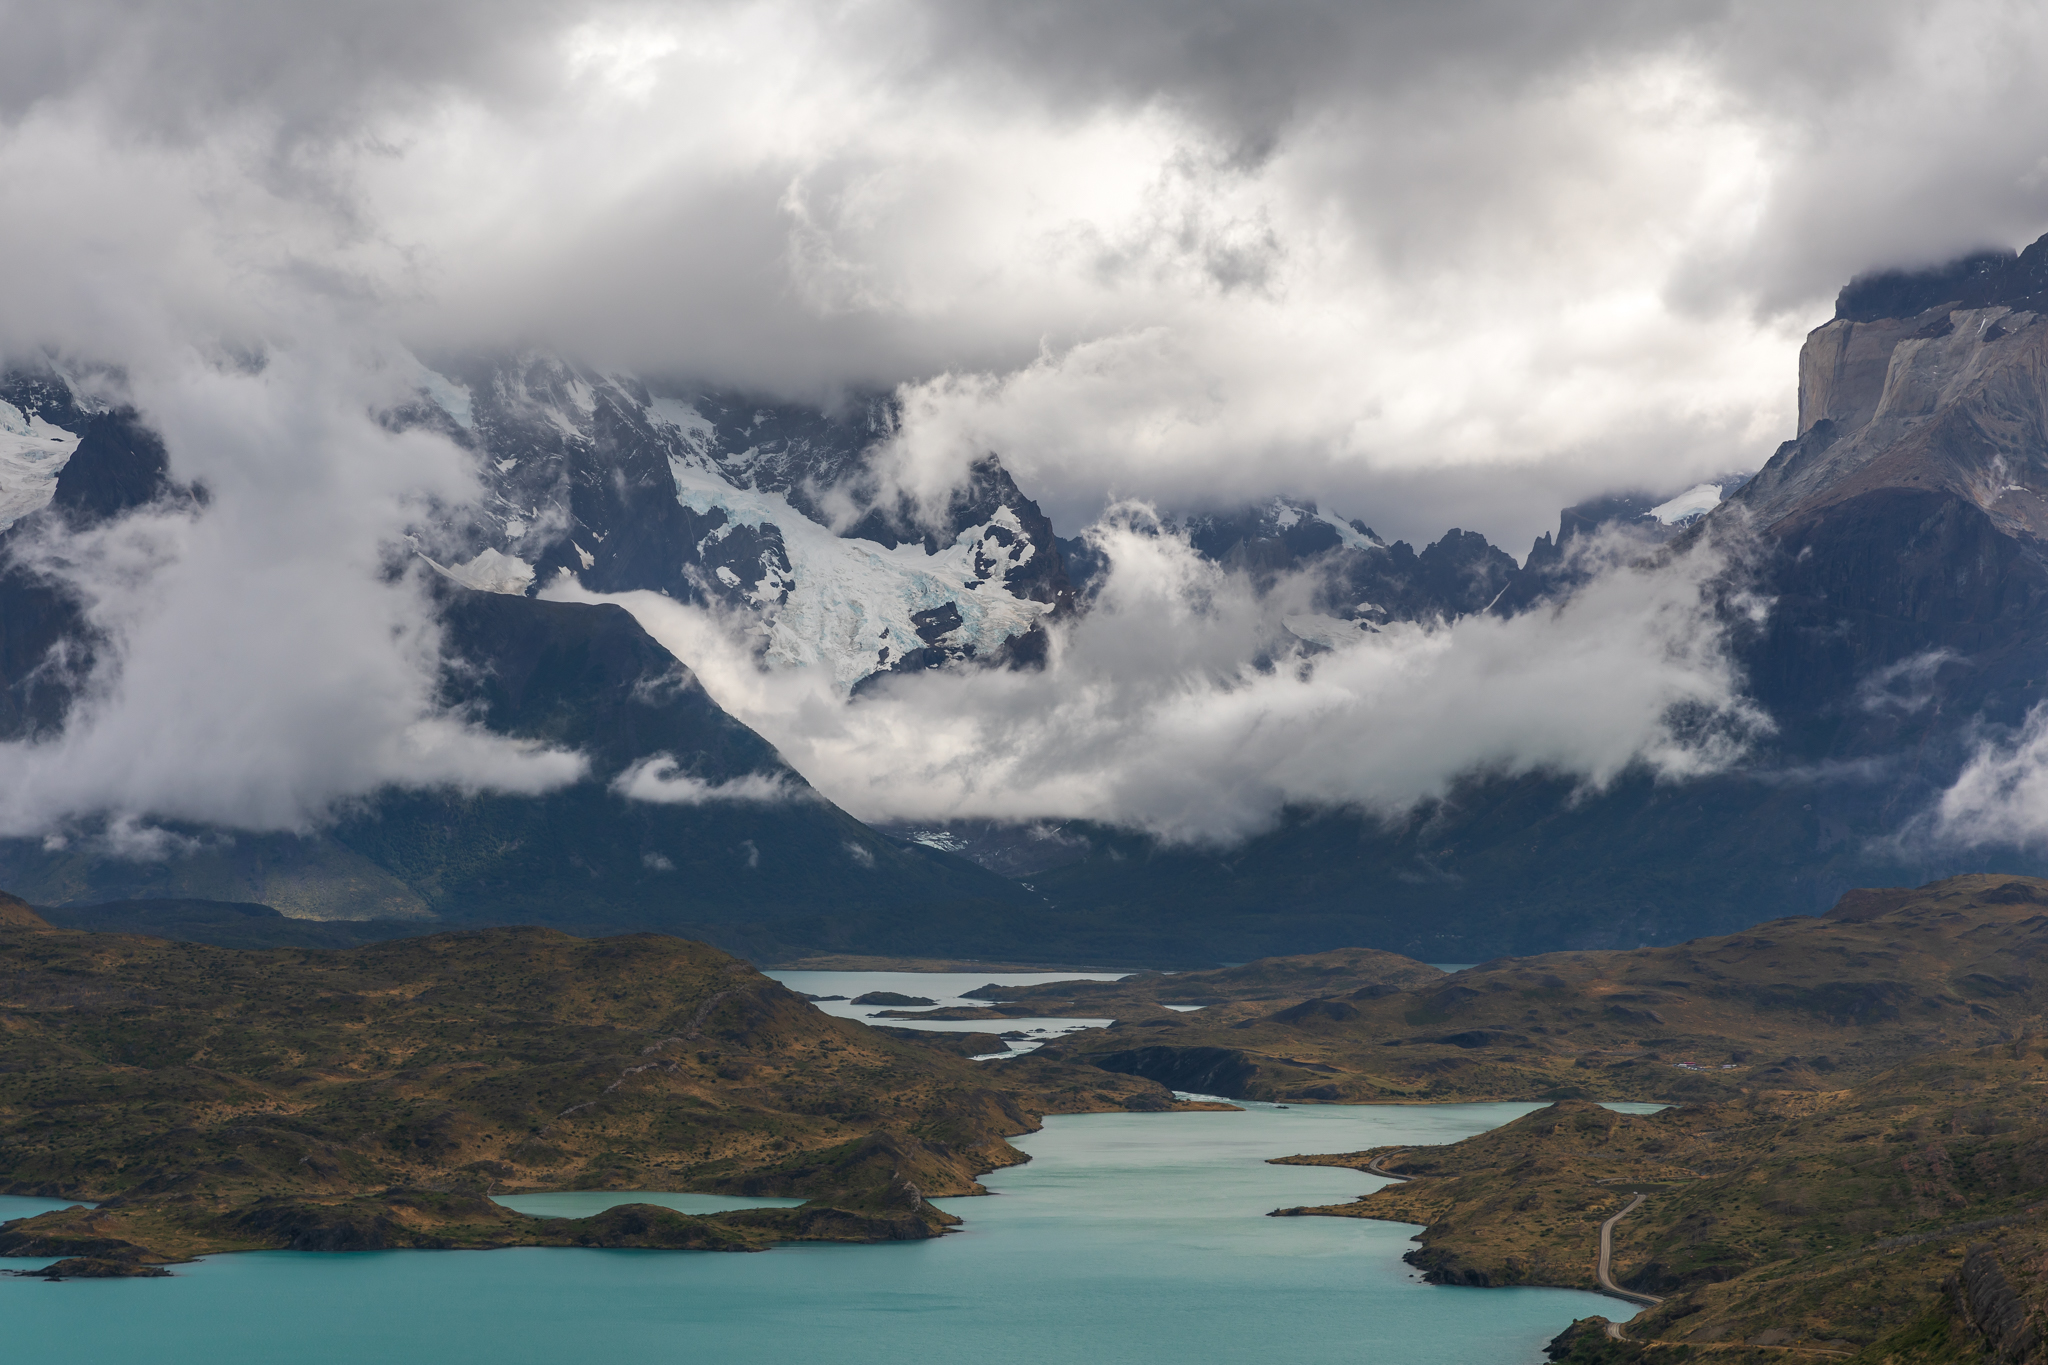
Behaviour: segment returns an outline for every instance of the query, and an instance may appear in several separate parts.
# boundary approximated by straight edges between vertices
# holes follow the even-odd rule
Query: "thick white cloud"
[[[2038,848],[2048,841],[2048,706],[2035,706],[2017,735],[1982,743],[1955,782],[1941,796],[1931,812],[1908,829],[1906,839],[1944,845]]]
[[[1262,598],[1175,539],[1112,522],[1090,533],[1114,566],[1093,612],[1058,632],[1045,670],[924,673],[898,678],[848,704],[815,671],[765,672],[755,664],[746,635],[702,610],[647,591],[599,598],[563,580],[544,594],[559,600],[614,600],[695,670],[719,703],[763,733],[828,797],[867,819],[1087,817],[1137,826],[1177,840],[1230,840],[1266,828],[1287,804],[1343,805],[1392,815],[1472,771],[1549,772],[1599,787],[1637,763],[1671,779],[1726,768],[1767,722],[1743,701],[1705,585],[1726,568],[1720,553],[1703,548],[1656,572],[1616,566],[1557,611],[1466,619],[1448,627],[1397,626],[1325,653],[1305,654],[1283,628],[1289,584]]]
[[[715,802],[737,802],[771,804],[807,798],[809,794],[777,777],[751,774],[715,784],[686,774],[676,756],[664,753],[647,757],[623,770],[611,783],[612,790],[629,799],[660,804],[699,805]]]
[[[1432,537],[1453,520],[1519,548],[1562,503],[1624,481],[1661,488],[1760,459],[1791,424],[1791,349],[1853,270],[2030,237],[2048,221],[2037,81],[2048,17],[1984,1],[1783,7],[1738,3],[1375,6],[1322,3],[1011,7],[882,0],[831,8],[765,0],[718,2],[171,6],[84,0],[74,6],[2,5],[0,166],[16,189],[0,212],[9,341],[121,344],[158,293],[191,317],[258,327],[245,296],[278,283],[353,298],[417,342],[455,346],[534,338],[624,365],[814,396],[849,385],[911,385],[917,479],[930,482],[994,445],[1071,530],[1114,495],[1199,503],[1277,488],[1336,501],[1390,534]]]
[[[576,780],[586,768],[582,757],[488,736],[435,705],[440,643],[415,571],[393,574],[400,535],[436,499],[461,502],[474,492],[461,452],[431,434],[390,431],[374,417],[401,388],[394,367],[314,339],[269,354],[259,368],[187,354],[183,363],[131,371],[127,391],[163,436],[181,475],[204,486],[204,504],[165,503],[74,534],[55,524],[18,554],[81,596],[87,621],[106,640],[84,695],[62,735],[0,745],[0,834],[61,830],[73,818],[112,812],[118,829],[146,818],[188,819],[256,830],[307,830],[323,822],[340,802],[390,784],[536,792]]]

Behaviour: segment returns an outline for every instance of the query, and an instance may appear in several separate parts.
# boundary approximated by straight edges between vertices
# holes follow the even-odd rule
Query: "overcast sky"
[[[992,448],[1069,534],[1118,497],[1185,507],[1277,493],[1305,496],[1420,544],[1459,524],[1521,555],[1566,502],[1625,486],[1673,492],[1711,473],[1756,468],[1793,428],[1796,348],[1853,273],[2032,240],[2048,223],[2048,9],[2002,3],[1437,0],[1429,5],[1230,0],[578,3],[574,0],[64,0],[0,1],[0,356],[40,350],[122,367],[179,461],[218,493],[206,534],[141,522],[96,548],[95,609],[173,689],[190,741],[161,755],[167,793],[197,753],[220,759],[188,816],[297,825],[381,775],[531,789],[575,775],[570,757],[504,749],[436,726],[426,684],[436,644],[416,605],[374,572],[375,546],[470,485],[447,453],[406,446],[367,417],[415,351],[535,343],[614,367],[823,401],[858,387],[901,391],[905,476],[929,484]],[[1217,759],[1219,781],[1327,796],[1318,738],[1426,704],[1466,659],[1480,677],[1527,644],[1482,633],[1332,676],[1341,704],[1290,693],[1259,714],[1314,714],[1282,753]],[[128,745],[162,732],[163,699],[109,694],[98,749],[39,750],[9,829],[127,781]],[[1656,757],[1656,696],[1737,697],[1716,655],[1661,692],[1616,697],[1630,755]],[[965,728],[904,765],[1006,762],[974,747],[981,683],[944,682]],[[1142,686],[1061,736],[1083,769],[1152,695]],[[287,773],[262,769],[314,715],[338,714],[326,753]],[[1609,595],[1650,659],[1679,603]],[[1113,816],[1145,771],[1135,751],[1095,776],[1091,809]],[[786,733],[818,775],[880,741],[854,731],[835,740]],[[242,623],[290,601],[323,627],[252,644]],[[1560,711],[1500,723],[1567,737],[1590,723],[1559,678]],[[1615,761],[1609,739],[1585,733],[1564,767],[1596,776]],[[1470,762],[1550,762],[1541,742],[1505,756],[1479,726]],[[1076,640],[1065,677],[1111,667],[1115,651]],[[1237,829],[1238,816],[1165,813],[1154,824]],[[153,555],[178,567],[144,592],[129,567]],[[287,706],[293,669],[334,680]],[[1212,711],[1221,756],[1242,688]],[[257,374],[235,360],[256,352],[296,359]],[[1406,702],[1394,675],[1437,679]],[[1200,746],[1160,730],[1157,753]]]
[[[1274,3],[563,3],[558,0],[419,0],[343,3],[0,2],[1,346],[60,343],[122,359],[208,330],[275,342],[303,325],[309,297],[424,346],[535,340],[626,366],[805,396],[858,385],[909,385],[918,457],[947,467],[973,446],[997,448],[1069,533],[1114,494],[1190,503],[1279,490],[1319,497],[1391,535],[1433,537],[1455,521],[1522,552],[1563,503],[1622,482],[1661,487],[1761,462],[1792,426],[1795,347],[1854,271],[2029,240],[2048,224],[2043,85],[2048,12],[2001,3]]]

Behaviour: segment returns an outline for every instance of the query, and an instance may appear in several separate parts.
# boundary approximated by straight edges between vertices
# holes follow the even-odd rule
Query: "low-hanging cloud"
[[[763,733],[827,796],[868,819],[1088,817],[1146,829],[1172,839],[1226,841],[1258,832],[1292,804],[1339,805],[1394,815],[1474,771],[1558,774],[1597,788],[1637,765],[1671,779],[1725,769],[1769,723],[1745,699],[1726,648],[1725,556],[1706,545],[1657,570],[1618,566],[1598,575],[1564,605],[1505,619],[1478,615],[1447,626],[1395,626],[1325,653],[1304,653],[1280,625],[1288,591],[1268,596],[1141,522],[1110,522],[1090,532],[1113,566],[1091,614],[1059,631],[1043,671],[981,670],[903,676],[847,703],[821,675],[760,670],[744,636],[708,612],[649,592],[597,598],[564,579],[546,591],[553,599],[616,601],[694,669],[720,703]]]
[[[684,772],[682,763],[672,754],[658,753],[637,761],[617,775],[611,783],[612,790],[631,800],[674,805],[700,805],[717,802],[776,804],[805,798],[809,794],[780,775],[753,773],[713,783]]]
[[[375,419],[380,400],[391,397],[390,370],[363,356],[312,342],[275,351],[258,364],[225,364],[189,352],[179,364],[131,372],[126,392],[165,439],[178,473],[204,487],[203,500],[171,499],[80,531],[54,520],[15,552],[19,560],[77,596],[99,643],[96,664],[62,733],[0,745],[0,834],[19,835],[61,830],[72,820],[111,813],[116,831],[148,818],[200,821],[253,830],[307,830],[329,818],[338,805],[389,783],[535,793],[581,778],[583,757],[490,735],[436,705],[440,642],[417,572],[394,571],[399,534],[433,504],[473,495],[462,453],[428,433],[393,431]]]
[[[2004,847],[2037,848],[2048,841],[2048,703],[2031,709],[2017,735],[1983,741],[1953,783],[1941,794],[1933,808],[1907,829],[1908,837],[1946,847]]]

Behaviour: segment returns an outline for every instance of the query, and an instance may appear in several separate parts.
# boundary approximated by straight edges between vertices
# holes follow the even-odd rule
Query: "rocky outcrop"
[[[0,1228],[0,1257],[55,1257],[116,1261],[132,1261],[146,1255],[144,1248],[124,1239],[56,1231],[28,1225],[29,1220],[21,1220]]]
[[[1960,1269],[1947,1285],[1955,1313],[1975,1330],[1984,1343],[1986,1360],[1992,1365],[2038,1365],[2048,1357],[2039,1322],[2010,1281],[1994,1250],[1986,1244],[1972,1247]]]
[[[1835,319],[1810,333],[1799,360],[1799,431],[1731,501],[1758,525],[1769,527],[1883,488],[1937,491],[1974,503],[2006,534],[2048,532],[2048,293],[2048,238],[2019,253],[1980,253],[1937,271],[1869,276],[1842,290]]]
[[[1260,1064],[1247,1053],[1236,1049],[1212,1047],[1180,1048],[1162,1045],[1091,1055],[1087,1060],[1106,1070],[1141,1076],[1178,1091],[1238,1098],[1248,1097],[1248,1088],[1261,1074]]]
[[[73,1279],[146,1278],[167,1276],[171,1273],[161,1266],[130,1260],[83,1257],[69,1257],[36,1270],[2,1272],[26,1278],[38,1278],[54,1281]]]

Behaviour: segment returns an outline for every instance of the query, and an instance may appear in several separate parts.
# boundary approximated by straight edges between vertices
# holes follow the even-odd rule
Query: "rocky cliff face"
[[[1810,335],[1800,360],[1801,435],[1784,445],[1716,520],[1727,530],[1739,522],[1763,534],[1762,582],[1776,599],[1770,621],[1746,652],[1754,690],[1784,725],[1786,753],[1807,761],[1891,760],[1910,746],[1917,772],[1937,785],[1950,779],[1965,750],[1983,735],[2016,726],[2040,700],[2048,668],[2048,368],[2048,317],[2037,311],[2048,248],[2038,243],[2022,256],[1979,254],[1943,271],[1873,277],[1844,290],[1836,318]]]

